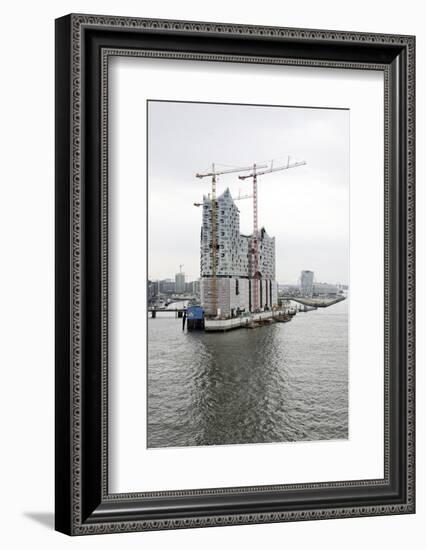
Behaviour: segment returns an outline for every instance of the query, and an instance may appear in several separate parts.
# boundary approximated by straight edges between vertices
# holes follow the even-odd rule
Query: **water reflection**
[[[172,318],[149,320],[148,417],[148,447],[274,442],[346,438],[348,426],[347,317],[347,303],[343,302],[328,309],[297,315],[293,322],[263,327],[253,330],[242,329],[223,334],[198,332],[182,333],[180,320]]]

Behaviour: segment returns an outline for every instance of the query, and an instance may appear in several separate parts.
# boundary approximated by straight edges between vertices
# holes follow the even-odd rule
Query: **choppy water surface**
[[[291,322],[274,324],[252,330],[240,329],[226,333],[182,332],[182,319],[160,316],[148,322],[149,347],[148,352],[148,447],[232,444],[339,439],[348,437],[348,300],[327,308],[297,314]]]

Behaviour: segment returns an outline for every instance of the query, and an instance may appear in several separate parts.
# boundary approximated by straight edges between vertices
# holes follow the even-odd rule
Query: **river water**
[[[226,333],[182,332],[182,320],[163,314],[148,320],[148,447],[165,447],[342,439],[348,437],[348,299],[327,308],[297,314],[289,323],[279,323],[254,329],[239,329]]]

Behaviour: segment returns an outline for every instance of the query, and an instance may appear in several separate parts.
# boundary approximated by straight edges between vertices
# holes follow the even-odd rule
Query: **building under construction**
[[[214,218],[212,218],[212,198],[204,195],[203,204],[200,255],[200,270],[201,278],[200,285],[201,303],[206,315],[224,318],[233,317],[245,312],[270,310],[277,305],[278,287],[275,277],[275,238],[269,236],[264,228],[259,229],[255,250],[253,244],[253,235],[244,235],[240,233],[240,218],[239,211],[228,188],[216,200],[214,211]]]

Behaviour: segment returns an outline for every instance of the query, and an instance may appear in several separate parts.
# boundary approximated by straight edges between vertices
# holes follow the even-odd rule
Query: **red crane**
[[[253,181],[253,224],[252,247],[252,255],[253,259],[252,268],[252,275],[254,279],[253,298],[253,302],[252,311],[259,311],[259,285],[258,281],[260,281],[259,266],[259,246],[258,223],[258,206],[257,183],[258,176],[267,174],[300,166],[306,165],[306,161],[290,161],[290,156],[287,156],[287,164],[273,168],[273,161],[271,161],[271,166],[265,170],[261,169],[262,167],[255,164],[253,165],[251,174],[239,175],[239,179],[244,180],[251,177]]]

